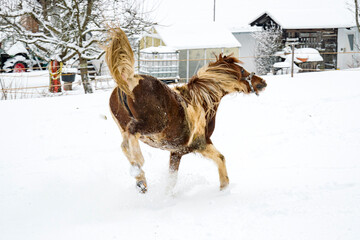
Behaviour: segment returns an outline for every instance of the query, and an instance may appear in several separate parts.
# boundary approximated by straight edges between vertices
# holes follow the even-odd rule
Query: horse
[[[139,140],[153,147],[162,149],[170,152],[169,172],[171,189],[176,185],[177,175],[182,156],[191,153],[199,153],[205,157],[214,161],[217,164],[221,191],[229,185],[229,180],[225,163],[225,158],[215,147],[210,138],[215,128],[216,113],[221,100],[225,95],[236,92],[247,94],[255,93],[257,96],[267,85],[264,79],[245,70],[241,65],[241,61],[232,55],[228,56],[222,54],[216,55],[216,60],[201,68],[186,84],[171,88],[159,80],[149,75],[139,75],[134,73],[134,55],[126,34],[119,28],[109,29],[110,39],[105,51],[105,58],[111,74],[117,85],[112,92],[109,101],[110,108],[112,116],[119,128],[123,139],[121,147],[124,154],[131,164],[131,175],[135,177],[138,190],[144,194],[147,190],[147,184],[145,174],[143,170],[144,159],[139,144]]]

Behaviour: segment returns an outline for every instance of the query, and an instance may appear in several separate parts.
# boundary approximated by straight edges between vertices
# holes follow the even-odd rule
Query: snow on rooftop
[[[206,23],[178,23],[167,27],[161,26],[155,27],[158,34],[166,45],[167,46],[180,50],[189,49],[220,48],[225,48],[240,47],[241,45],[227,28],[220,25],[212,22]]]
[[[232,33],[236,33],[234,32],[241,33],[250,33],[257,32],[262,30],[262,27],[252,26],[230,26],[229,29]]]
[[[288,62],[277,62],[273,64],[273,67],[278,68],[290,68],[291,66],[292,65]]]
[[[7,51],[8,54],[11,55],[15,55],[19,53],[28,53],[28,51],[26,49],[25,45],[21,42],[16,42],[15,44],[10,47]]]
[[[320,55],[319,51],[313,48],[295,48],[294,55],[294,62],[298,63],[307,62],[319,62],[323,61],[323,57]],[[280,64],[286,63],[290,64],[292,61],[291,48],[288,46],[283,49],[283,50],[276,53],[275,52],[275,56],[278,56],[286,60],[285,61],[280,63],[276,63],[272,66],[277,67],[288,67]]]
[[[323,61],[323,57],[320,55],[319,51],[313,48],[298,48],[300,49],[295,49],[295,51],[294,53],[296,58],[299,59],[306,59],[306,62],[312,62]]]
[[[161,46],[157,47],[152,47],[146,48],[141,50],[142,53],[173,53],[177,51],[177,49],[170,47],[164,46]]]
[[[356,25],[354,20],[353,15],[349,10],[345,9],[325,9],[313,9],[299,10],[295,9],[287,10],[273,10],[267,11],[259,16],[252,21],[254,21],[260,17],[264,14],[266,14],[269,16],[284,29],[303,29],[326,28],[341,28],[352,27]]]

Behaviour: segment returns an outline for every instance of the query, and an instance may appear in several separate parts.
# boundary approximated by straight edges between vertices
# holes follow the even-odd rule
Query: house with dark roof
[[[284,45],[289,41],[295,40],[299,43],[296,48],[313,48],[319,51],[324,60],[323,65],[319,68],[328,69],[343,69],[353,67],[358,67],[360,63],[360,57],[359,53],[360,41],[359,33],[351,13],[345,14],[339,11],[322,10],[324,11],[314,10],[301,11],[295,10],[288,10],[284,11],[277,11],[265,12],[251,22],[250,26],[258,26],[266,29],[274,27],[282,29],[283,33],[282,40]]]

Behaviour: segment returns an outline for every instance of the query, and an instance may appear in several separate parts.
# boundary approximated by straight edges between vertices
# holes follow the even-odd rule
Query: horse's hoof
[[[221,183],[220,188],[221,191],[226,189],[228,187],[229,183],[229,179],[226,175],[226,177],[225,181]]]
[[[137,182],[137,183],[136,185],[140,193],[146,193],[147,191],[147,186],[146,181],[142,181],[144,180]]]
[[[227,183],[226,185],[224,185],[220,186],[220,191],[223,191],[227,189],[228,185]]]

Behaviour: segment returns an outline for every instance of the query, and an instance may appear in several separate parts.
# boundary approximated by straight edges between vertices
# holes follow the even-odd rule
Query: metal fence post
[[[292,55],[291,70],[291,77],[293,77],[294,69],[294,52],[295,48],[294,45],[296,44],[292,43],[294,44],[291,44],[292,51]]]

